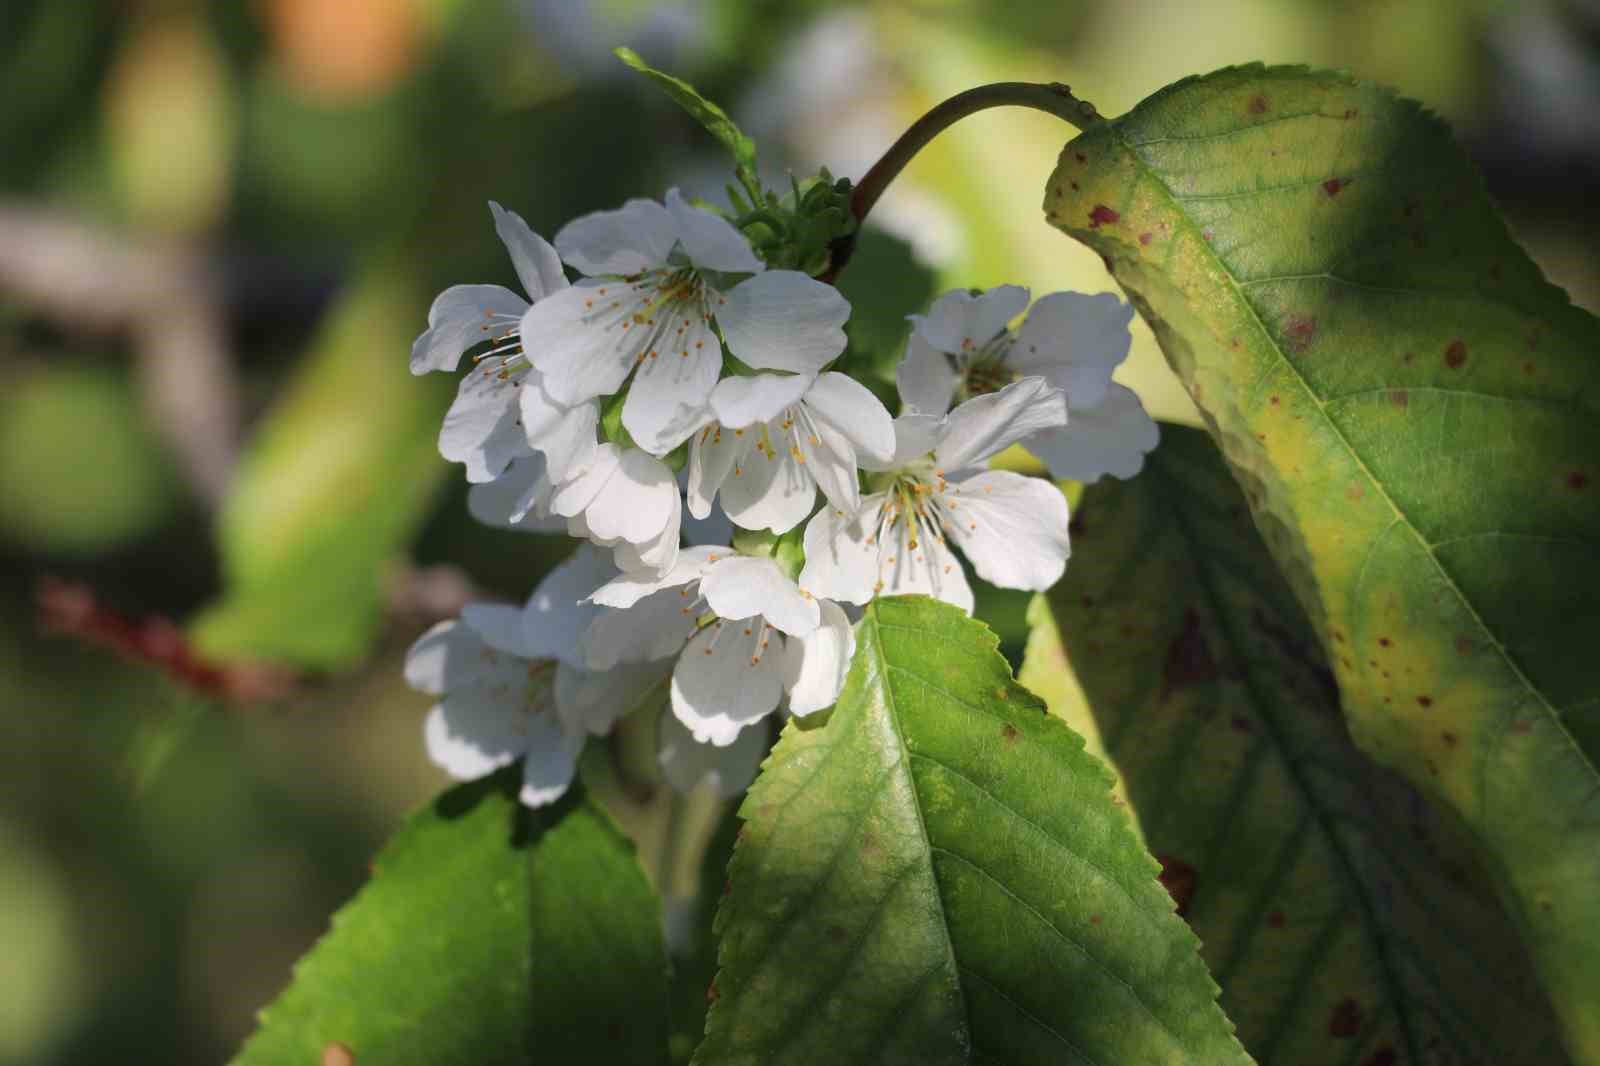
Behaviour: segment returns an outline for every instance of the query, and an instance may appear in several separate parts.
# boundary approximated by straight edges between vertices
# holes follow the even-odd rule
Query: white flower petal
[[[558,710],[569,729],[599,736],[608,734],[619,719],[641,704],[643,698],[654,685],[666,680],[670,673],[670,662],[663,661],[625,664],[606,671],[592,671],[571,667],[564,663],[557,670],[555,680],[555,699]]]
[[[701,430],[690,445],[687,490],[687,502],[689,513],[697,519],[706,519],[710,516],[712,503],[722,485],[734,466],[749,451],[752,438],[748,435],[741,437],[719,425],[711,425]],[[710,538],[725,543],[727,538]]]
[[[568,519],[583,514],[607,486],[622,460],[622,449],[613,443],[597,445],[590,466],[579,475],[556,486],[549,502],[550,512]]]
[[[893,457],[895,449],[895,430],[893,420],[881,401],[868,388],[842,373],[829,372],[819,375],[805,395],[803,403],[811,414],[830,423],[850,440],[857,454],[885,462]]]
[[[735,622],[718,622],[703,629],[690,640],[674,667],[671,688],[671,703],[673,712],[698,741],[728,747],[741,730],[775,710],[783,694],[784,653],[781,648],[762,647],[762,641],[783,638],[764,635],[760,626]]]
[[[1009,321],[1021,313],[1028,303],[1029,291],[1021,286],[1003,285],[975,296],[966,290],[955,290],[941,295],[930,308],[928,315],[909,315],[916,329],[934,348],[956,355],[972,353],[997,336]]]
[[[584,518],[592,536],[602,541],[623,540],[637,545],[655,541],[677,514],[680,498],[675,476],[666,464],[637,448],[629,448],[622,452],[614,471],[601,490],[584,509]]]
[[[509,763],[522,754],[527,745],[526,719],[533,717],[555,718],[550,711],[531,716],[524,706],[525,689],[502,685],[490,688],[481,686],[447,694],[426,718],[424,732],[425,746],[430,760],[457,779],[466,780],[481,777]]]
[[[906,353],[896,370],[896,380],[903,411],[942,416],[949,410],[957,382],[957,375],[947,354],[928,343],[919,332],[913,332],[907,343]]]
[[[646,351],[627,395],[622,414],[623,425],[639,446],[657,456],[670,452],[708,421],[708,401],[722,368],[721,346],[704,315],[697,310],[674,303],[655,312],[665,320],[676,314],[676,325],[667,320],[657,330],[658,337]]]
[[[878,577],[879,550],[876,539],[887,497],[880,493],[863,497],[860,511],[854,516],[833,507],[824,507],[807,525],[804,535],[805,563],[797,580],[801,588],[817,598],[864,604],[873,598]]]
[[[697,742],[689,730],[672,714],[666,714],[660,719],[658,741],[658,762],[669,785],[679,793],[688,793],[701,786],[709,787],[722,799],[732,798],[745,790],[754,778],[767,748],[768,730],[761,725],[741,730],[731,745],[723,747]]]
[[[765,270],[765,264],[755,253],[748,240],[729,221],[713,212],[692,205],[674,188],[667,192],[665,202],[677,228],[677,235],[690,260],[697,268],[726,273],[756,273]]]
[[[544,713],[530,717],[525,742],[527,746],[522,785],[518,798],[524,806],[535,808],[554,802],[565,793],[572,782],[586,736],[581,732],[566,729],[554,714]]]
[[[825,419],[817,418],[807,404],[802,404],[794,410],[800,436],[799,446],[806,457],[805,467],[832,506],[848,513],[853,513],[861,506],[857,466],[857,450],[848,435]]]
[[[634,275],[665,265],[677,238],[677,227],[671,213],[661,204],[646,199],[633,199],[617,210],[595,212],[575,219],[557,233],[554,243],[562,259],[587,275]]]
[[[594,591],[591,598],[596,604],[621,609],[630,608],[646,597],[663,590],[674,589],[699,580],[711,564],[730,555],[732,551],[728,547],[707,545],[681,549],[674,565],[663,574],[655,575],[633,571],[624,571]]]
[[[647,306],[646,294],[622,281],[585,279],[532,305],[521,318],[520,330],[525,352],[542,375],[543,388],[556,403],[569,406],[617,392],[651,341],[651,326],[635,319]]]
[[[627,572],[643,571],[654,574],[667,572],[676,562],[679,552],[682,511],[681,498],[674,492],[672,499],[671,512],[660,533],[650,540],[639,544],[620,541],[613,546],[613,558],[618,569]]]
[[[484,364],[475,368],[461,379],[456,398],[446,413],[439,435],[439,451],[446,460],[465,463],[467,481],[474,483],[487,482],[499,477],[513,460],[528,453],[521,427],[517,425],[519,384],[514,380],[502,379],[497,371]]]
[[[972,563],[979,576],[997,587],[1038,591],[1049,589],[1062,576],[1069,551],[1068,510],[1064,495],[1051,482],[1004,471],[987,471],[954,485],[942,496],[944,528]]]
[[[486,645],[475,632],[454,619],[436,624],[415,641],[407,652],[404,667],[404,677],[410,687],[432,695],[441,695],[448,691],[470,685],[481,673],[485,665],[481,657]]]
[[[502,208],[497,202],[489,201],[496,231],[511,257],[514,267],[530,301],[536,301],[567,287],[568,283],[555,248],[534,232],[519,214]]]
[[[1024,375],[1040,375],[1065,392],[1069,409],[1091,408],[1101,403],[1109,388],[1113,371],[1126,357],[1130,349],[1133,308],[1111,293],[1087,294],[1060,291],[1037,301],[1018,330],[1006,361]]]
[[[887,464],[865,457],[860,459],[861,467],[870,470],[894,470],[929,455],[938,445],[945,431],[948,417],[913,413],[900,414],[893,422],[895,433],[895,450],[892,458]]]
[[[429,328],[419,335],[411,348],[410,371],[418,375],[437,370],[453,371],[466,350],[485,341],[501,338],[516,330],[529,302],[510,290],[498,285],[457,285],[446,289],[435,298],[428,315]]]
[[[709,566],[701,580],[700,590],[710,608],[721,618],[730,621],[763,617],[774,627],[788,634],[799,636],[813,631],[820,622],[819,607],[815,599],[803,593],[771,558],[731,555]]]
[[[1153,450],[1159,442],[1159,428],[1143,408],[1137,394],[1114,381],[1099,406],[1087,410],[1071,409],[1069,425],[1040,432],[1024,439],[1023,446],[1044,461],[1054,477],[1089,483],[1107,474],[1124,479],[1134,477],[1142,468],[1145,454]]]
[[[821,623],[811,634],[786,640],[786,683],[789,709],[793,714],[803,716],[826,708],[836,701],[844,683],[855,648],[854,632],[849,619],[837,604],[824,600],[821,604]]]
[[[878,594],[885,596],[917,594],[927,595],[951,604],[970,614],[974,605],[973,595],[962,566],[937,530],[931,530],[921,523],[912,528],[903,520],[882,533],[878,561]]]
[[[977,466],[1010,445],[1040,430],[1068,424],[1064,395],[1039,377],[1028,377],[1015,382],[997,392],[976,397],[960,405],[949,414],[934,452],[934,462],[946,472]]]
[[[747,365],[757,369],[784,370],[802,374],[815,374],[844,350],[845,338],[842,326],[851,313],[848,303],[837,289],[793,270],[766,271],[738,284],[718,301],[711,300],[716,319],[731,352]]]
[[[745,529],[768,529],[780,534],[803,522],[815,505],[816,483],[806,468],[789,449],[787,435],[775,421],[768,427],[769,449],[751,448],[735,466],[731,476],[723,481],[720,498],[723,509],[734,523]]]
[[[575,666],[584,665],[581,637],[598,615],[601,608],[587,600],[593,592],[617,575],[617,570],[601,551],[588,544],[581,545],[543,578],[521,611],[522,640],[528,658],[553,659]]]
[[[522,659],[537,658],[527,647],[524,634],[522,609],[509,605],[486,603],[468,603],[461,611],[461,622],[475,632],[488,647]]]
[[[719,381],[711,394],[711,409],[722,426],[730,429],[743,428],[773,420],[787,408],[797,403],[815,381],[810,375],[759,374],[752,376],[732,376]]]
[[[536,453],[531,453],[517,460],[498,478],[490,482],[472,485],[468,493],[468,510],[472,517],[485,525],[536,533],[561,533],[566,531],[565,519],[547,514],[548,503],[555,486],[547,476],[543,457]]]
[[[585,661],[589,669],[598,671],[611,670],[620,664],[647,662],[671,658],[678,654],[695,631],[701,608],[692,585],[660,590],[645,596],[626,608],[609,608],[603,611],[584,635]]]
[[[570,406],[557,403],[544,388],[541,374],[533,369],[524,379],[519,390],[519,409],[522,432],[528,446],[543,454],[552,479],[559,481],[568,480],[584,472],[592,464],[598,444],[597,430],[600,413],[598,401],[589,401]]]

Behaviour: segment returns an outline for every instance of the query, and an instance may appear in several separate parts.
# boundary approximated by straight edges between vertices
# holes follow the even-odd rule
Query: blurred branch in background
[[[65,329],[128,336],[136,353],[141,387],[152,420],[172,447],[198,496],[214,508],[222,500],[239,453],[239,390],[216,280],[218,273],[205,254],[182,242],[138,241],[72,218],[13,201],[0,204],[0,291]]]

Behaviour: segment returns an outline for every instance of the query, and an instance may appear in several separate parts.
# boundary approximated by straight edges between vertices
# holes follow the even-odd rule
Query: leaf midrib
[[[1297,387],[1310,399],[1325,426],[1332,432],[1366,479],[1434,566],[1436,572],[1502,662],[1545,715],[1549,723],[1577,755],[1600,791],[1600,768],[1567,728],[1556,708],[1533,683],[1462,590],[1454,575],[1447,570],[1428,542],[1377,477],[1341,427],[1326,412],[1327,403],[1320,398],[1296,365],[1285,357],[1231,268],[1201,235],[1197,224],[1182,207],[1178,196],[1125,135],[1120,122],[1107,123],[1111,135],[1135,163],[1136,168],[1153,182],[1181,222],[1226,280],[1237,302],[1245,309],[1268,350],[1292,376]],[[1479,804],[1488,794],[1488,750],[1491,745],[1485,743],[1475,754]],[[1513,920],[1525,927],[1521,916],[1513,913]]]

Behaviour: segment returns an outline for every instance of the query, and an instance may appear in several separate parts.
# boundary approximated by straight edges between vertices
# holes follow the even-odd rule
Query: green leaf
[[[651,67],[631,48],[619,47],[613,51],[619,59],[633,70],[646,76],[700,123],[709,132],[727,148],[734,160],[741,179],[749,187],[756,173],[756,148],[753,140],[744,134],[721,107],[705,98],[687,82]]]
[[[1543,1063],[1563,1062],[1558,1028],[1507,917],[1462,859],[1460,834],[1397,775],[1377,768],[1354,747],[1339,716],[1332,678],[1303,613],[1247,519],[1247,507],[1213,444],[1199,431],[1169,427],[1140,478],[1092,486],[1076,513],[1075,556],[1063,582],[1039,600],[1022,682],[1049,698],[1050,710],[1104,745],[1153,852],[1161,857],[1244,1045],[1262,1066]]]
[[[220,518],[219,536],[226,587],[225,598],[194,621],[193,637],[204,654],[218,659],[265,659],[316,668],[334,668],[356,662],[369,651],[381,619],[383,570],[416,534],[446,467],[436,453],[439,421],[454,383],[439,375],[420,380],[405,372],[405,355],[427,302],[403,271],[374,271],[361,280],[332,310],[301,367],[258,431]]]
[[[316,1063],[331,1042],[347,1046],[359,1061],[398,1066],[446,1063],[507,1064],[537,1061],[655,1063],[666,1058],[666,990],[659,907],[628,843],[601,810],[577,794],[537,813],[522,808],[515,799],[521,771],[513,768],[485,780],[453,789],[413,817],[377,859],[371,883],[334,917],[331,931],[297,966],[292,985],[262,1014],[261,1027],[234,1061],[240,1066]]]
[[[1600,616],[1600,330],[1593,316],[1571,306],[1512,240],[1445,126],[1415,104],[1341,75],[1254,66],[1181,82],[1067,144],[1045,199],[1050,221],[1101,252],[1146,319],[1202,411],[1332,662],[1356,744],[1443,801],[1482,845],[1580,1060],[1600,1063],[1600,676],[1593,663]]]
[[[876,601],[858,627],[858,651],[843,693],[825,726],[803,730],[790,723],[740,810],[746,824],[729,869],[731,891],[717,918],[721,969],[698,1063],[1052,1063],[1246,1063],[1185,924],[1181,923],[1126,815],[1111,803],[1108,773],[1075,736],[1014,681],[990,631],[949,605],[910,597]]]

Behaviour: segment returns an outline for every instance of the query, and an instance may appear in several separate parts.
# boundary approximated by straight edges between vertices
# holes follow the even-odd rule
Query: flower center
[[[1006,361],[1014,339],[1009,331],[1005,331],[964,361],[958,389],[957,404],[974,397],[997,392],[1020,378],[1020,374]]]

